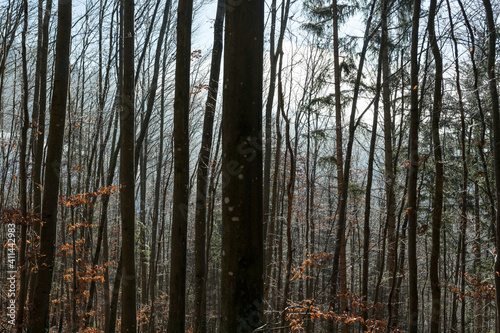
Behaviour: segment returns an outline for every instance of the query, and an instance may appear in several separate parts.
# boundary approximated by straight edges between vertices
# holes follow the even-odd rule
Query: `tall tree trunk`
[[[205,264],[206,258],[206,235],[207,225],[206,221],[207,211],[207,193],[208,175],[212,145],[213,127],[216,106],[221,64],[223,43],[222,38],[225,9],[225,0],[218,0],[218,3],[214,27],[214,38],[207,100],[206,100],[204,120],[201,146],[198,158],[197,183],[195,218],[195,313],[194,324],[195,326],[194,333],[204,333],[207,331],[206,314],[206,288],[207,268]]]
[[[377,80],[374,105],[374,111],[372,127],[372,135],[370,141],[369,155],[368,159],[367,178],[365,197],[365,206],[363,230],[363,254],[362,273],[361,292],[365,302],[368,303],[369,266],[370,244],[370,229],[371,198],[372,190],[375,149],[377,136],[379,105],[381,85],[382,60],[381,62],[382,52],[380,52],[378,61]],[[365,323],[368,316],[368,310],[364,309],[363,316]],[[369,329],[366,325],[364,329]]]
[[[123,0],[123,49],[122,53],[123,77],[123,88],[121,98],[120,123],[121,150],[120,155],[120,182],[121,186],[120,193],[120,207],[122,238],[122,245],[121,258],[123,270],[122,275],[122,317],[121,328],[122,332],[136,332],[137,328],[136,306],[137,308],[136,296],[135,238],[135,167],[134,163],[135,123],[135,99],[134,76],[134,49],[135,31],[134,22],[135,18],[134,7],[134,0]]]
[[[43,191],[42,222],[41,231],[40,254],[38,260],[38,275],[33,300],[34,311],[31,331],[35,333],[43,333],[48,326],[49,313],[55,250],[57,223],[57,213],[60,178],[60,170],[62,154],[68,90],[69,84],[69,66],[72,18],[72,0],[60,0],[58,4],[58,26],[57,30],[54,84],[51,109],[46,164],[46,168]]]
[[[393,158],[392,133],[390,84],[389,80],[390,74],[390,65],[388,51],[389,36],[388,29],[388,24],[390,7],[389,0],[384,0],[382,6],[381,18],[382,26],[381,46],[382,62],[382,74],[383,78],[382,87],[383,106],[384,116],[384,147],[386,203],[388,248],[387,257],[387,270],[389,274],[389,286],[396,282],[392,278],[392,272],[394,271],[396,256],[395,222],[395,195],[394,191],[395,181],[395,177],[393,169]],[[392,305],[395,299],[388,300]]]
[[[442,61],[436,34],[434,21],[437,10],[437,0],[431,0],[429,12],[428,30],[431,47],[434,58],[436,70],[435,76],[434,91],[432,114],[432,126],[431,130],[432,136],[435,166],[435,182],[434,197],[432,219],[432,245],[429,271],[432,297],[431,320],[431,333],[440,333],[441,303],[441,289],[439,277],[440,244],[441,230],[441,225],[443,201],[443,164],[442,151],[439,130],[440,119],[442,103],[442,76],[443,72]]]
[[[408,182],[408,202],[407,206],[408,222],[408,254],[409,276],[409,304],[408,327],[409,333],[417,333],[418,329],[418,290],[417,286],[418,268],[416,248],[417,244],[417,181],[419,164],[418,145],[419,109],[418,90],[419,86],[418,75],[418,54],[419,36],[418,32],[420,15],[421,0],[414,0],[413,6],[413,10],[411,42],[411,63],[410,86],[411,91],[410,102],[410,117],[409,146],[410,164]]]
[[[186,270],[187,234],[189,171],[189,138],[190,84],[191,40],[191,31],[193,4],[193,0],[179,0],[177,26],[177,46],[175,80],[174,121],[174,182],[171,248],[170,293],[170,300],[168,324],[168,333],[184,333],[185,329],[186,283]]]
[[[480,282],[482,281],[481,258],[481,250],[482,252],[481,243],[482,242],[481,235],[481,224],[480,209],[479,200],[480,196],[478,183],[476,180],[474,183],[474,193],[475,201],[474,199],[475,221],[475,248],[473,252],[475,253],[474,263],[475,273],[475,277],[476,281]],[[484,311],[483,306],[483,298],[479,297],[476,301],[476,308],[475,313],[477,317],[476,318],[475,323],[476,327],[475,332],[480,333],[484,331],[483,324],[483,315]]]
[[[296,169],[295,171],[295,156],[291,145],[290,130],[290,121],[285,113],[281,77],[281,70],[280,72],[278,82],[278,92],[279,108],[278,113],[280,110],[282,116],[285,121],[285,141],[288,152],[290,156],[290,169],[289,178],[286,190],[287,194],[287,210],[286,225],[287,247],[287,258],[285,280],[282,309],[286,309],[290,293],[290,283],[293,258],[292,235],[291,223],[293,210],[293,201]],[[286,322],[286,317],[287,311],[282,311],[281,326],[285,328]],[[287,331],[284,328],[282,332]]]
[[[337,1],[333,0],[333,19],[334,41],[334,65],[335,87],[336,123],[336,133],[337,141],[336,146],[337,158],[337,175],[339,183],[338,187],[339,201],[339,225],[337,231],[335,249],[333,259],[330,295],[330,311],[334,311],[335,300],[337,296],[337,277],[340,273],[340,291],[344,295],[341,299],[341,313],[348,310],[348,301],[346,296],[347,290],[345,248],[345,229],[347,217],[347,203],[350,171],[355,129],[359,121],[355,122],[356,117],[357,103],[365,57],[369,41],[375,32],[370,33],[371,21],[375,6],[371,6],[371,12],[366,27],[364,37],[364,41],[358,66],[354,90],[353,100],[349,122],[349,132],[345,162],[343,164],[342,147],[342,124],[340,96],[340,70],[338,48],[338,14]],[[329,330],[333,331],[335,326],[332,320],[329,324]],[[342,331],[346,333],[348,329],[347,325],[343,325]]]
[[[496,27],[492,7],[490,0],[482,0],[485,8],[489,36],[488,41],[488,57],[487,70],[489,81],[489,89],[492,102],[491,101],[493,124],[494,152],[494,163],[496,190],[496,222],[500,221],[500,136],[500,119],[499,100],[497,86],[497,81],[495,72],[496,44]],[[495,262],[494,272],[496,291],[496,298],[495,298],[497,318],[500,317],[500,257],[497,255]],[[500,229],[497,224],[496,229],[496,246],[497,254],[500,249]],[[500,320],[497,319],[496,330],[500,332]]]
[[[42,211],[42,194],[43,190],[42,181],[42,171],[45,130],[45,122],[47,91],[47,66],[49,35],[49,26],[52,7],[52,0],[47,0],[45,10],[45,14],[43,18],[41,39],[40,62],[39,68],[40,72],[39,79],[39,100],[33,103],[38,106],[38,114],[37,118],[32,120],[37,124],[35,149],[33,161],[33,211],[35,218],[33,222],[33,230],[37,236],[39,236],[41,226],[40,219]],[[30,272],[30,279],[29,302],[31,306],[34,296],[34,290],[37,278],[37,269]],[[43,3],[38,4],[43,8]]]
[[[155,332],[156,315],[155,300],[157,280],[156,276],[157,270],[157,245],[161,242],[159,242],[157,233],[160,209],[160,191],[162,178],[163,158],[163,153],[158,154],[158,158],[156,172],[156,176],[153,208],[152,227],[152,241],[150,259],[149,282],[149,287],[151,307],[150,332]],[[166,67],[168,54],[165,52],[163,57],[161,91],[160,114],[160,127],[159,148],[159,152],[163,152],[164,142],[165,101]],[[170,1],[166,5],[170,10],[171,1]],[[167,49],[166,44],[165,40],[165,49]]]
[[[24,322],[24,311],[27,295],[27,275],[28,269],[26,261],[27,229],[28,219],[27,220],[28,206],[27,183],[27,163],[26,158],[28,157],[27,148],[29,122],[28,99],[29,95],[27,61],[27,47],[26,42],[28,30],[28,0],[23,0],[23,8],[24,18],[22,38],[22,67],[23,97],[22,101],[23,117],[23,122],[21,132],[21,140],[19,166],[19,177],[20,181],[19,188],[19,198],[21,214],[23,220],[21,226],[21,240],[19,252],[20,280],[18,306],[16,325],[18,325],[17,332],[21,333],[23,329],[19,326]]]
[[[339,208],[342,204],[343,196],[342,197],[343,179],[343,145],[341,97],[340,82],[341,76],[339,54],[338,10],[337,5],[337,0],[333,0],[332,6],[333,12],[333,35],[334,57],[334,85],[335,107],[335,120],[336,142],[336,156],[338,188]],[[335,305],[337,302],[337,279],[339,267],[340,256],[344,245],[345,233],[345,226],[342,226],[339,218],[339,223],[336,240],[335,251],[338,255],[334,254],[333,267],[333,272],[331,283],[332,284],[330,294],[331,300],[330,311],[335,311]],[[345,299],[341,299],[341,308],[346,305]],[[333,332],[335,325],[331,323],[330,331]],[[340,281],[341,285],[345,285],[345,281]]]
[[[141,304],[145,306],[148,302],[148,294],[147,290],[148,286],[147,275],[147,264],[148,266],[146,255],[146,241],[147,217],[146,206],[147,184],[147,176],[146,172],[148,160],[147,155],[147,148],[148,142],[147,137],[144,141],[144,146],[140,154],[140,159],[139,163],[140,167],[140,172],[139,176],[140,182],[139,186],[140,190],[139,217],[139,229],[140,227],[139,236],[139,242],[140,250],[139,256],[140,276],[141,298]]]
[[[231,0],[226,0],[226,18],[224,64],[224,89],[222,131],[222,242],[221,303],[221,333],[250,332],[262,325],[263,317],[263,278],[264,272],[263,243],[262,146],[262,97],[264,2],[256,0],[245,1],[235,6]]]

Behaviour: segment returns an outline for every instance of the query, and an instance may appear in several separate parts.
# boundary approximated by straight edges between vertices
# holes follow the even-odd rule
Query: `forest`
[[[500,332],[500,157],[500,116],[497,73],[500,69],[500,2],[486,0],[60,0],[0,0],[0,226],[0,332],[60,332],[227,333],[266,332]]]

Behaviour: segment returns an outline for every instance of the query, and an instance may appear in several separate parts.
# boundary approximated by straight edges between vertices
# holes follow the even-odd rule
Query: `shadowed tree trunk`
[[[226,0],[226,18],[224,64],[224,88],[222,134],[222,240],[221,305],[221,333],[252,332],[263,323],[263,287],[264,263],[263,256],[262,129],[262,95],[264,2],[257,0],[244,1],[235,6],[232,1]]]
[[[33,301],[33,311],[31,332],[38,333],[45,332],[49,322],[50,295],[52,284],[52,278],[53,274],[57,224],[57,214],[61,163],[63,144],[67,99],[69,83],[69,66],[72,18],[72,0],[60,0],[58,4],[58,24],[56,42],[56,51],[54,81],[47,150],[46,168],[43,191],[42,220],[41,232],[40,251],[38,262],[39,267]]]
[[[122,235],[122,306],[122,314],[121,331],[135,333],[137,329],[136,306],[136,278],[135,255],[135,172],[134,168],[135,116],[134,59],[134,42],[135,38],[134,17],[134,0],[123,0],[123,80],[123,90],[121,103],[120,122],[121,149],[120,156],[120,196]]]
[[[37,106],[37,115],[33,114],[33,121],[37,124],[36,144],[34,149],[33,166],[33,211],[35,218],[33,222],[33,230],[39,237],[41,224],[39,218],[42,212],[42,194],[43,190],[42,183],[42,171],[45,129],[45,122],[47,91],[47,66],[49,35],[49,26],[52,7],[52,0],[47,0],[45,10],[45,14],[43,18],[42,29],[41,43],[39,71],[39,99],[34,102],[34,107]],[[34,290],[37,278],[37,269],[30,272],[30,279],[29,302],[31,305],[34,297]],[[38,4],[43,8],[43,3]]]
[[[419,83],[418,78],[418,53],[419,37],[418,32],[420,13],[421,0],[414,0],[411,42],[411,63],[410,86],[411,91],[410,102],[410,118],[409,141],[409,147],[410,163],[408,181],[408,202],[407,206],[408,222],[408,254],[409,276],[409,303],[408,326],[409,333],[417,333],[418,329],[418,294],[417,281],[418,269],[416,248],[417,228],[417,183],[419,163],[418,148],[419,107],[418,94]]]
[[[442,59],[437,41],[434,20],[435,20],[437,1],[431,0],[429,12],[428,32],[436,69],[434,89],[434,98],[432,112],[432,129],[431,127],[435,165],[435,181],[434,198],[432,220],[432,243],[430,263],[429,269],[432,298],[431,319],[431,333],[440,333],[441,299],[441,292],[439,276],[440,241],[443,198],[443,170],[442,151],[439,131],[439,127],[442,103]]]
[[[170,299],[168,329],[168,333],[184,333],[185,329],[186,283],[187,221],[188,216],[189,158],[189,139],[190,79],[191,45],[191,32],[193,0],[180,0],[178,6],[176,67],[175,76],[174,123],[173,139],[174,143],[174,183],[171,240]]]

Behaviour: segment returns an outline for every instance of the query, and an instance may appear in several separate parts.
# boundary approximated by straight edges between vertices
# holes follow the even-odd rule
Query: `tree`
[[[221,333],[243,332],[251,332],[263,323],[263,278],[264,272],[263,249],[262,166],[262,94],[264,3],[258,0],[243,1],[236,6],[230,1],[226,1],[226,19],[224,65],[223,113],[222,126],[222,260],[221,283]]]
[[[437,10],[437,0],[432,0],[430,4],[428,23],[428,29],[431,47],[434,58],[436,70],[432,113],[432,137],[434,154],[435,172],[435,186],[432,221],[432,245],[430,263],[430,279],[432,295],[431,326],[431,332],[436,333],[440,332],[441,298],[441,289],[439,277],[439,268],[441,237],[441,226],[443,199],[443,162],[441,142],[439,133],[442,102],[442,71],[443,73],[442,59],[437,39],[435,28],[435,17]]]
[[[418,90],[419,86],[418,73],[419,68],[418,59],[418,52],[419,36],[418,31],[419,25],[421,0],[414,0],[413,5],[413,15],[411,41],[411,64],[410,87],[411,91],[410,108],[409,152],[410,161],[408,181],[408,202],[407,206],[408,222],[408,254],[409,276],[409,304],[408,327],[410,333],[416,333],[418,330],[418,296],[417,281],[418,277],[417,248],[417,181],[419,164],[418,145],[419,113],[419,109]]]
[[[497,222],[500,221],[500,149],[496,148],[500,146],[500,119],[499,100],[497,86],[497,81],[495,71],[496,45],[496,29],[492,6],[490,0],[483,0],[483,4],[485,9],[489,36],[488,41],[487,71],[489,82],[489,91],[491,99],[491,111],[493,122],[494,157],[494,167],[496,190],[496,219],[497,223],[496,228],[496,248],[498,253],[500,247],[500,229]],[[500,316],[500,259],[497,255],[495,262],[494,271],[496,291],[496,305],[497,317]],[[497,330],[500,330],[500,323],[497,323]]]
[[[206,235],[207,225],[206,221],[207,211],[207,197],[208,173],[210,162],[210,156],[212,148],[213,125],[217,99],[223,45],[222,43],[225,6],[224,0],[218,0],[218,4],[214,26],[214,39],[207,100],[206,101],[205,112],[203,124],[202,142],[198,159],[197,182],[195,219],[195,333],[206,333],[206,288],[207,268],[205,263],[206,259]]]
[[[122,332],[136,332],[137,328],[136,306],[137,308],[136,296],[135,238],[135,147],[135,90],[134,71],[135,11],[134,0],[123,0],[123,49],[122,53],[123,75],[123,88],[121,97],[120,124],[121,143],[120,162],[120,207],[122,230],[122,263],[123,267],[122,280]]]
[[[189,122],[190,100],[190,74],[191,52],[191,33],[193,0],[179,0],[177,15],[177,42],[174,111],[174,189],[172,225],[171,265],[170,274],[170,301],[168,327],[168,331],[174,333],[181,333],[185,332],[186,280],[187,223],[188,215],[188,205],[189,195],[188,191],[189,181]]]
[[[59,193],[60,173],[63,144],[69,80],[69,69],[72,17],[72,0],[59,0],[58,5],[58,25],[57,32],[54,83],[50,116],[49,134],[47,141],[47,148],[46,167],[43,192],[42,219],[40,249],[40,254],[38,260],[38,271],[33,300],[33,316],[31,332],[36,333],[43,333],[48,326],[50,297],[54,267],[58,198]]]

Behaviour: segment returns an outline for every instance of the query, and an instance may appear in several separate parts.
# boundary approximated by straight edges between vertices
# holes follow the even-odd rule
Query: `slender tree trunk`
[[[432,136],[435,166],[435,183],[432,222],[432,245],[430,263],[430,280],[432,297],[431,320],[431,333],[440,333],[441,301],[441,289],[439,277],[440,244],[441,230],[441,225],[443,201],[443,161],[441,144],[439,132],[440,119],[442,103],[442,75],[443,71],[442,60],[435,30],[435,17],[437,10],[437,0],[431,0],[429,12],[428,27],[429,37],[436,68],[434,88],[434,96],[432,114]]]
[[[409,275],[409,304],[408,327],[409,333],[418,333],[418,290],[417,283],[418,271],[417,254],[416,252],[417,244],[417,181],[419,164],[418,145],[419,109],[418,90],[419,86],[418,75],[418,54],[419,36],[418,32],[420,15],[421,0],[414,0],[413,9],[412,27],[411,48],[411,64],[410,87],[411,91],[410,104],[410,116],[409,147],[410,163],[408,185],[408,203],[407,208],[408,218],[408,253]]]
[[[474,199],[475,221],[475,242],[474,240],[475,248],[473,251],[475,255],[474,262],[475,274],[475,278],[478,283],[482,282],[481,259],[481,250],[482,252],[481,243],[481,227],[480,208],[479,201],[480,195],[478,183],[476,180],[474,183],[474,193],[475,201]],[[475,323],[476,327],[475,332],[480,333],[484,331],[483,324],[483,315],[484,311],[483,306],[483,298],[479,297],[476,301],[476,306],[475,310],[476,318]]]
[[[285,141],[288,152],[290,156],[290,167],[289,180],[287,186],[287,211],[286,224],[287,246],[287,259],[284,290],[283,295],[284,295],[283,300],[282,309],[286,309],[290,294],[290,283],[293,258],[292,233],[291,224],[293,208],[293,191],[295,183],[295,156],[291,145],[290,132],[290,121],[285,113],[281,77],[281,73],[280,73],[278,85],[278,90],[279,108],[282,116],[285,121]],[[283,328],[286,324],[286,317],[287,311],[282,311],[281,325]],[[284,333],[287,330],[283,330]]]
[[[163,159],[163,155],[162,153],[158,155],[156,171],[156,176],[153,208],[152,227],[152,241],[150,258],[149,287],[151,306],[150,332],[155,332],[156,316],[156,309],[155,305],[157,278],[156,279],[157,269],[157,253],[159,242],[157,233],[160,210],[160,192],[162,177]],[[165,52],[163,57],[161,90],[160,115],[160,127],[159,152],[162,152],[164,148],[164,132],[165,110],[165,96],[166,72],[167,52]],[[170,0],[166,5],[170,11]]]
[[[371,197],[372,191],[374,158],[378,124],[379,104],[381,85],[381,81],[382,63],[381,58],[382,54],[380,51],[378,61],[377,80],[374,107],[374,111],[372,129],[372,133],[369,152],[367,174],[367,179],[365,197],[365,206],[363,230],[363,255],[361,292],[365,302],[368,303],[369,266],[370,244],[370,229]],[[363,317],[365,321],[368,317],[368,311],[366,308],[363,313]],[[369,329],[366,325],[364,329]]]
[[[395,195],[394,191],[395,181],[395,176],[393,170],[393,156],[392,137],[391,104],[389,79],[390,73],[390,65],[388,51],[389,36],[388,29],[388,18],[390,9],[389,0],[384,0],[382,6],[381,18],[382,24],[382,36],[381,43],[383,83],[382,84],[383,107],[384,113],[384,133],[385,177],[386,203],[388,248],[387,257],[387,270],[389,274],[389,286],[396,282],[392,278],[392,273],[394,270],[396,257],[395,220]],[[392,299],[388,301],[392,304],[396,300]]]
[[[141,298],[141,304],[145,306],[148,302],[148,294],[147,290],[148,286],[147,275],[147,267],[148,265],[146,255],[146,241],[147,217],[146,206],[147,184],[147,176],[146,172],[148,160],[147,157],[147,147],[148,141],[146,137],[144,141],[144,146],[140,154],[140,172],[139,176],[140,182],[139,189],[140,187],[139,220],[139,229],[140,227],[139,236],[140,250],[139,256],[140,276]]]
[[[206,256],[206,239],[207,193],[208,175],[212,145],[213,127],[217,98],[223,45],[222,40],[225,5],[225,0],[218,0],[218,4],[214,27],[214,42],[212,52],[212,57],[208,93],[205,110],[202,138],[202,142],[198,159],[197,182],[195,219],[195,316],[194,320],[195,328],[195,333],[204,333],[207,331],[206,320],[206,272],[207,268],[205,264]]]
[[[72,18],[72,0],[60,0],[58,6],[58,24],[56,44],[55,72],[48,142],[45,177],[43,191],[42,219],[40,253],[38,260],[39,270],[33,300],[34,310],[31,331],[35,333],[43,333],[48,326],[51,287],[54,263],[57,223],[57,213],[60,178],[60,170],[62,154],[67,100],[69,81],[69,66]]]
[[[22,65],[23,97],[22,101],[23,117],[23,122],[21,132],[21,140],[19,166],[19,177],[20,181],[19,188],[19,198],[21,214],[23,220],[21,226],[21,240],[19,252],[20,280],[18,306],[16,325],[18,325],[17,332],[21,333],[23,329],[19,326],[24,322],[24,311],[27,295],[27,275],[28,269],[26,261],[27,230],[28,218],[27,172],[27,163],[26,159],[28,156],[27,149],[28,131],[29,125],[28,96],[29,92],[28,83],[27,56],[27,47],[26,42],[28,30],[28,0],[23,0],[23,6],[24,20],[22,38]]]
[[[42,181],[43,154],[44,148],[46,103],[47,95],[47,66],[49,35],[49,26],[52,7],[52,0],[47,0],[45,10],[42,27],[41,46],[40,57],[39,100],[34,102],[38,107],[38,115],[37,119],[32,119],[37,123],[35,151],[33,161],[33,211],[34,215],[33,230],[37,236],[40,236],[41,226],[40,219],[42,212],[42,194],[43,190]],[[37,278],[37,270],[32,270],[30,274],[30,280],[29,301],[31,307],[33,305],[34,291]],[[39,242],[36,239],[34,246]],[[43,8],[43,3],[38,4]]]
[[[135,99],[134,76],[134,42],[135,38],[134,17],[134,0],[123,0],[123,50],[122,54],[123,76],[123,89],[121,97],[120,124],[121,149],[120,156],[120,207],[122,238],[122,265],[123,269],[122,276],[122,314],[121,331],[135,333],[137,329],[136,306],[137,308],[136,296],[135,238],[135,171],[134,158],[135,128]]]
[[[191,42],[191,33],[193,0],[180,0],[178,7],[176,68],[175,75],[174,124],[174,191],[172,221],[170,288],[170,300],[168,326],[168,333],[184,333],[185,329],[186,283],[186,266],[187,238],[189,169],[189,138],[190,82]]]
[[[339,206],[341,206],[343,197],[342,195],[343,181],[343,144],[341,98],[340,84],[341,74],[340,70],[339,49],[338,16],[337,0],[333,0],[332,6],[333,12],[333,29],[334,63],[334,82],[335,110],[336,146],[336,156],[337,172],[338,188]],[[339,223],[336,240],[335,250],[338,254],[339,258],[337,260],[337,255],[334,256],[331,285],[332,283],[330,295],[331,299],[330,311],[335,311],[335,306],[337,302],[337,280],[340,256],[342,251],[341,249],[344,244],[343,240],[345,237],[345,227],[341,225],[341,222],[339,218]],[[336,325],[332,323],[330,325],[330,332],[334,331]],[[345,300],[341,300],[341,308],[346,305]],[[340,284],[344,284],[341,280]]]
[[[333,0],[333,19],[334,41],[334,65],[335,87],[336,120],[337,154],[337,175],[339,182],[338,188],[339,198],[339,224],[336,237],[336,242],[333,260],[331,285],[330,294],[330,311],[334,311],[335,307],[335,300],[337,296],[337,277],[340,273],[340,291],[344,295],[341,299],[341,312],[348,311],[348,301],[346,296],[347,290],[345,248],[345,229],[347,217],[347,203],[350,171],[355,129],[357,125],[355,121],[357,102],[364,63],[369,40],[373,37],[374,32],[370,33],[371,21],[374,9],[373,5],[365,30],[364,41],[358,66],[354,90],[354,94],[349,123],[349,134],[346,155],[345,164],[343,164],[342,150],[342,134],[340,90],[340,71],[338,49],[338,14],[337,1]],[[332,320],[329,324],[329,331],[333,331],[335,326]],[[347,325],[343,325],[343,333],[348,330]]]
[[[500,136],[500,119],[499,100],[497,86],[497,81],[495,72],[496,44],[496,27],[492,7],[490,0],[482,0],[485,8],[489,36],[488,41],[488,57],[487,70],[489,81],[489,92],[490,90],[493,124],[494,152],[494,165],[496,189],[496,221],[500,221]],[[496,258],[494,270],[496,293],[495,301],[496,305],[497,318],[500,317],[500,258],[498,255]],[[496,246],[497,254],[500,249],[500,229],[497,224],[496,229]],[[500,320],[497,319],[496,330],[500,332]]]

